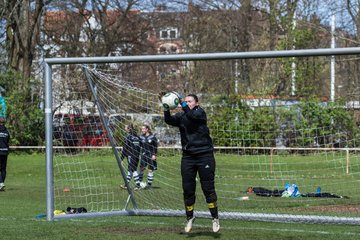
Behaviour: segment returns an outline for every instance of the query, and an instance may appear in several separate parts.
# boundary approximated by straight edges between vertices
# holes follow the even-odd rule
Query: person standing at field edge
[[[179,112],[172,116],[169,109],[164,108],[164,119],[167,124],[178,127],[180,131],[182,149],[181,170],[183,193],[186,215],[185,232],[191,232],[193,221],[195,220],[194,211],[196,184],[196,175],[199,174],[202,191],[205,196],[208,208],[212,217],[212,226],[213,232],[218,232],[220,228],[218,213],[217,196],[215,189],[215,165],[214,150],[212,141],[207,124],[207,117],[205,112],[199,105],[198,97],[194,94],[190,94],[186,96],[184,102],[179,95],[179,101],[181,105],[183,112]]]
[[[6,119],[2,116],[0,116],[0,191],[4,191],[5,189],[6,167],[7,169],[7,160],[9,152],[9,145],[10,135],[8,130],[5,126]]]

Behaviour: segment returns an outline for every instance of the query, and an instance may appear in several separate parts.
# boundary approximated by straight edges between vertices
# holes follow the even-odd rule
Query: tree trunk
[[[22,0],[21,2],[17,1],[9,1],[6,6],[9,14],[7,17],[7,42],[8,64],[11,69],[21,72],[23,76],[23,83],[19,88],[24,90],[28,88],[28,84],[31,73],[31,68],[35,52],[39,37],[39,24],[44,5],[44,0],[38,0],[34,1],[28,0]]]

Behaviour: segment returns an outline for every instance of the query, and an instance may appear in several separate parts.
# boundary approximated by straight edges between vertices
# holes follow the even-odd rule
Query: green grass
[[[343,206],[344,210],[349,206],[356,207],[360,200],[360,192],[354,190],[360,188],[359,174],[360,159],[357,155],[351,156],[350,174],[346,174],[345,159],[343,154],[328,154],[300,155],[280,155],[274,156],[270,159],[270,155],[249,155],[243,156],[239,155],[221,154],[216,155],[217,168],[216,173],[216,188],[220,201],[221,211],[235,212],[301,214],[352,216],[357,216],[357,211],[334,211],[334,206]],[[111,151],[86,151],[73,156],[62,154],[57,155],[54,166],[56,199],[55,204],[55,209],[62,209],[68,206],[84,206],[93,211],[108,211],[107,206],[118,210],[123,208],[128,196],[127,191],[119,191],[119,185],[124,182],[119,173],[119,169]],[[183,209],[180,173],[180,156],[172,154],[168,156],[160,155],[158,161],[160,166],[155,175],[155,185],[153,193],[133,192],[136,198],[137,206],[142,209]],[[324,192],[350,197],[349,199],[329,198],[269,198],[259,197],[254,194],[248,195],[251,201],[240,201],[241,196],[246,195],[245,191],[249,186],[280,190],[284,188],[286,182],[298,184],[301,193],[314,192],[319,185]],[[199,183],[197,184],[197,203],[205,202]],[[196,210],[207,211],[207,204],[196,204]],[[71,186],[71,192],[63,193],[64,186]],[[112,202],[113,204],[102,204]]]
[[[351,239],[360,239],[360,226],[338,225],[327,225],[313,224],[253,222],[226,220],[221,221],[221,232],[217,234],[211,232],[210,219],[197,219],[192,233],[186,234],[182,233],[184,219],[180,217],[114,217],[82,218],[49,222],[44,218],[38,219],[34,217],[46,212],[45,179],[45,159],[43,154],[23,155],[11,154],[8,160],[8,173],[6,183],[7,187],[5,192],[0,192],[0,239],[4,240],[11,239],[88,239],[164,239],[255,239],[314,239],[319,240],[324,239],[328,240]]]

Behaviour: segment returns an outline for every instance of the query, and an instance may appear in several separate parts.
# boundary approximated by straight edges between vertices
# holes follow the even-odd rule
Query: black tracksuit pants
[[[0,183],[5,182],[6,175],[7,161],[8,156],[6,155],[0,155]]]
[[[207,203],[213,203],[217,201],[217,196],[215,190],[215,180],[214,182],[215,174],[215,160],[213,152],[205,153],[194,155],[183,153],[181,164],[182,185],[183,189],[183,193],[185,206],[192,206],[195,202],[196,180],[197,172],[199,175],[202,190],[205,196]]]

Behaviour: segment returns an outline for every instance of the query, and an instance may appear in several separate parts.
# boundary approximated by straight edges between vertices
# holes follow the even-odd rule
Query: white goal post
[[[125,72],[108,72],[98,66],[108,64],[119,64],[212,61],[222,61],[242,59],[256,59],[350,55],[360,54],[360,48],[334,48],[330,49],[316,49],[277,51],[160,55],[108,57],[54,58],[45,59],[45,107],[46,147],[46,213],[48,221],[65,218],[125,215],[184,216],[179,168],[180,150],[177,138],[168,139],[170,128],[158,128],[158,139],[164,143],[160,146],[159,169],[155,171],[154,180],[158,187],[150,191],[133,191],[134,183],[130,182],[126,190],[120,189],[120,185],[126,183],[127,163],[120,160],[123,135],[122,129],[126,123],[135,123],[138,127],[145,122],[160,121],[157,117],[162,114],[157,94],[130,83],[124,79]],[[360,194],[349,195],[352,190],[347,188],[352,184],[357,187],[360,170],[359,148],[353,147],[302,147],[266,146],[267,142],[263,139],[255,139],[263,146],[216,146],[217,173],[216,178],[216,185],[219,197],[220,218],[226,219],[289,222],[349,224],[360,225],[360,220],[358,206],[360,206]],[[235,118],[234,122],[227,121],[211,124],[211,133],[216,132],[215,140],[230,139],[243,143],[250,141],[251,129],[246,133],[237,131],[237,125],[244,124]],[[54,77],[55,67],[63,65],[77,66],[72,70],[81,76],[82,82],[76,82],[76,86],[54,96]],[[295,183],[303,195],[302,199],[279,197],[279,191],[286,187],[293,187]],[[209,217],[200,188],[198,188],[195,210],[198,217]],[[60,104],[56,101],[60,98],[75,101],[72,106],[79,105],[85,106],[89,100],[93,105],[89,106],[87,116],[66,106],[65,101]],[[86,207],[87,214],[54,214],[55,210],[68,208],[66,207]],[[73,136],[65,137],[66,125],[72,125],[78,128]],[[58,126],[54,121],[54,116],[58,117]],[[91,134],[91,139],[86,138],[85,134]],[[327,172],[317,174],[321,169]],[[323,198],[313,197],[320,194]],[[94,125],[96,129],[87,128]],[[88,66],[96,64],[96,68]],[[224,125],[232,125],[228,129]]]

